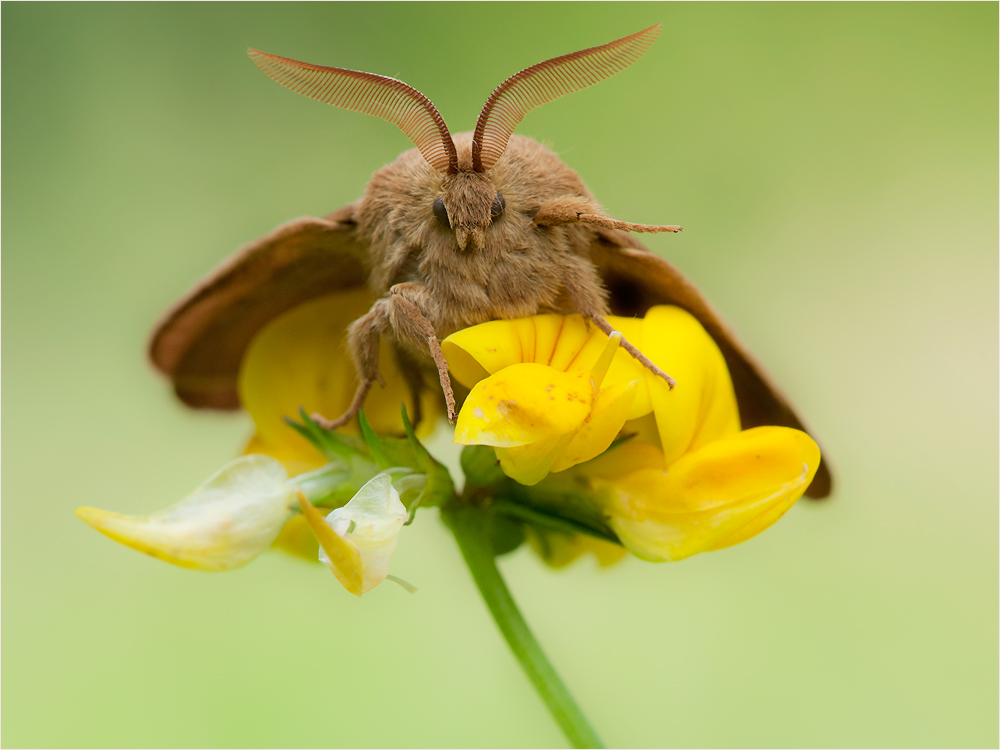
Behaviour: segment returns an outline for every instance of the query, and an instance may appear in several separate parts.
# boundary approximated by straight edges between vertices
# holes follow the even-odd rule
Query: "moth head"
[[[460,250],[477,250],[484,246],[486,233],[489,227],[502,219],[506,210],[506,200],[493,183],[492,174],[460,169],[455,175],[447,175],[442,179],[441,192],[433,201],[432,210],[435,220],[441,228],[452,231]]]

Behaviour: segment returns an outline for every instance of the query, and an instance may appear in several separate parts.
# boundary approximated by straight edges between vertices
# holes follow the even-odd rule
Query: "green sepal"
[[[583,533],[614,542],[619,540],[608,524],[602,510],[604,502],[587,477],[571,469],[560,473],[551,474],[537,484],[529,487],[510,481],[502,486],[502,497],[518,507],[507,509],[529,523],[559,528],[565,531]],[[537,514],[536,518],[529,518],[527,514]]]
[[[283,417],[284,422],[295,430],[315,447],[329,460],[340,460],[345,461],[352,456],[361,453],[366,453],[365,444],[356,438],[344,435],[332,430],[325,429],[318,424],[300,406],[299,415],[302,420],[301,424],[288,417]]]
[[[606,527],[600,528],[595,525],[586,524],[568,517],[551,513],[541,509],[526,506],[518,502],[500,499],[494,501],[492,507],[497,515],[518,519],[543,532],[550,531],[566,534],[583,534],[614,543],[620,544],[618,537]]]
[[[410,440],[404,438],[378,437],[371,427],[363,410],[358,414],[358,420],[363,439],[367,445],[375,462],[382,470],[395,467],[407,467],[420,470],[420,465]]]
[[[420,506],[439,506],[453,499],[455,495],[455,485],[448,469],[431,455],[416,436],[404,404],[401,408],[401,415],[406,435],[416,460],[416,468],[427,476],[427,483],[414,505],[413,509]]]
[[[295,476],[289,481],[298,486],[315,506],[333,509],[344,505],[369,481],[379,473],[379,467],[368,457],[357,453],[342,460],[335,460],[323,467]]]
[[[466,481],[466,486],[486,487],[498,484],[506,480],[506,476],[500,467],[494,450],[491,446],[475,445],[468,445],[463,448],[460,458],[461,465]]]

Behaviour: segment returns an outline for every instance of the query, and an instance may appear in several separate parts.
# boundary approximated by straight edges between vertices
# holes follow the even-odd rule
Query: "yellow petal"
[[[486,377],[514,364],[530,362],[547,365],[561,371],[590,371],[600,355],[607,341],[606,335],[579,315],[539,315],[521,319],[493,321],[454,332],[441,343],[453,377],[469,389]],[[609,385],[643,379],[644,369],[626,351],[620,350],[614,358],[605,383]],[[610,316],[606,319],[632,343],[640,347],[643,320]],[[634,418],[649,413],[652,407],[645,381],[639,388],[629,418]]]
[[[324,561],[347,591],[359,597],[362,593],[362,563],[357,547],[351,542],[342,538],[327,523],[324,517],[300,491],[297,495],[302,513],[327,557]]]
[[[638,380],[629,383],[623,383],[607,387],[600,392],[595,400],[589,419],[575,431],[568,444],[553,464],[550,471],[555,472],[561,471],[594,458],[605,452],[622,429],[642,381]]]
[[[485,377],[511,365],[529,362],[538,362],[540,354],[545,354],[543,363],[547,363],[547,354],[537,351],[538,329],[542,329],[542,340],[554,339],[562,316],[544,315],[518,319],[493,321],[463,329],[448,336],[442,343],[442,350],[449,364],[449,369],[458,381],[470,388]]]
[[[489,445],[497,447],[512,447],[526,445],[548,437],[566,434],[578,428],[590,414],[594,398],[592,380],[589,373],[564,373],[542,365],[528,363],[509,366],[474,386],[460,412],[456,427],[454,442],[466,445]]]
[[[374,298],[366,289],[338,293],[309,301],[281,315],[262,329],[250,344],[242,362],[238,382],[241,404],[250,414],[256,426],[255,447],[286,462],[321,464],[323,460],[311,445],[283,422],[283,416],[296,417],[300,406],[308,412],[318,412],[333,419],[344,412],[351,402],[358,383],[354,366],[346,349],[346,331],[349,324],[367,312]],[[365,403],[366,416],[378,434],[403,433],[399,404],[405,403],[411,416],[414,412],[410,389],[397,364],[395,353],[387,340],[383,340],[380,350],[380,369],[386,387],[373,386]],[[439,388],[425,388],[422,401],[424,418],[418,431],[423,434],[430,430],[441,413]],[[354,423],[343,428],[345,432],[357,431]]]
[[[572,437],[572,433],[567,434],[551,436],[525,445],[506,448],[498,446],[495,450],[501,468],[505,474],[524,486],[532,486],[543,480]]]
[[[624,544],[636,555],[651,560],[678,560],[703,551],[717,549],[744,541],[774,523],[804,492],[819,465],[820,455],[815,442],[803,432],[789,428],[769,426],[751,429],[716,441],[677,460],[667,472],[651,469],[642,469],[607,486],[610,500],[606,508],[610,524]]]
[[[662,448],[668,466],[685,454],[722,437],[736,433],[740,430],[739,415],[732,384],[724,359],[716,344],[693,316],[678,307],[658,306],[647,311],[643,327],[642,350],[655,364],[675,378],[678,384],[672,391],[663,380],[650,374],[646,375]]]
[[[643,469],[655,469],[661,473],[665,468],[663,453],[656,446],[643,442],[637,437],[626,442],[577,467],[577,471],[587,478],[609,480],[616,480]]]
[[[642,380],[641,384],[637,387],[635,399],[629,413],[629,419],[635,419],[651,413],[652,407],[648,385],[645,379],[647,372],[645,368],[624,349],[620,349],[614,359],[604,382],[605,387],[621,383],[626,383],[636,380]],[[620,331],[627,341],[643,352],[643,319],[608,316],[607,320],[614,330]]]
[[[292,514],[290,505],[294,500],[294,491],[287,481],[287,474],[278,462],[265,455],[250,455],[233,460],[210,478],[185,499],[171,507],[146,516],[129,516],[88,507],[77,508],[76,514],[89,525],[113,539],[137,550],[179,566],[208,571],[230,570],[247,563],[270,546]]]

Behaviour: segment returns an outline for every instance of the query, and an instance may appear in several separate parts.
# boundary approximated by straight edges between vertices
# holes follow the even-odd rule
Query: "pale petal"
[[[667,472],[645,468],[606,486],[610,500],[606,508],[611,526],[625,545],[636,555],[651,560],[679,560],[702,551],[717,549],[744,541],[774,523],[804,492],[819,465],[819,449],[809,436],[798,430],[771,426],[751,429],[716,441],[677,460]]]
[[[294,490],[288,483],[286,471],[278,461],[264,455],[248,455],[235,459],[210,478],[189,496],[175,505],[147,516],[128,516],[92,508],[78,508],[77,515],[90,525],[113,539],[138,550],[180,566],[209,571],[229,570],[245,564],[269,547],[293,514]]]
[[[341,537],[355,546],[361,559],[362,569],[362,593],[367,592],[386,579],[392,554],[396,546],[399,534],[407,518],[407,512],[388,474],[379,474],[362,487],[346,506],[336,509],[327,516],[326,523]],[[320,561],[327,562],[325,555],[321,550]]]

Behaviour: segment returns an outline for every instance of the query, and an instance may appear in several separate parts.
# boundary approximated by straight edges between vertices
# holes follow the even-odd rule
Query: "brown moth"
[[[641,246],[625,232],[678,232],[680,227],[631,224],[609,218],[578,176],[551,151],[530,138],[512,134],[529,110],[605,79],[635,62],[652,44],[661,28],[657,25],[621,39],[540,63],[509,77],[488,97],[473,132],[451,135],[436,107],[423,95],[403,82],[374,74],[308,64],[250,49],[250,57],[266,74],[292,90],[331,105],[380,117],[398,126],[417,146],[375,173],[360,200],[325,217],[295,219],[239,251],[168,312],[154,332],[149,351],[153,364],[171,379],[179,399],[194,408],[238,409],[237,377],[242,356],[256,333],[273,318],[308,300],[365,284],[378,298],[368,313],[350,325],[348,344],[360,381],[349,411],[332,421],[317,415],[329,428],[342,425],[357,415],[372,384],[379,381],[379,340],[388,336],[416,395],[425,386],[421,369],[436,370],[452,421],[457,407],[439,341],[456,330],[495,319],[508,319],[543,313],[579,313],[610,334],[604,315],[639,316],[655,304],[676,304],[695,316],[719,345],[732,375],[743,427],[781,425],[805,430],[793,408],[696,287],[671,265]],[[825,459],[806,494],[815,498],[828,496],[832,478]],[[623,339],[630,353],[673,385],[670,378]]]

